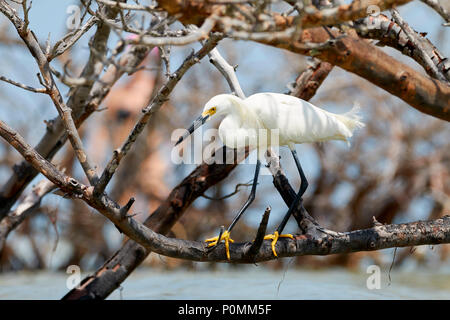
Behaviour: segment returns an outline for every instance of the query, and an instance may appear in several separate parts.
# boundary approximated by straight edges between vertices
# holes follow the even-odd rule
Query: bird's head
[[[224,115],[229,114],[232,110],[233,106],[239,98],[233,95],[229,94],[221,94],[215,96],[208,101],[205,105],[202,113],[202,117],[208,117],[209,120],[213,115]]]
[[[179,144],[197,129],[207,121],[211,119],[212,116],[217,115],[225,115],[230,113],[232,109],[234,103],[240,99],[235,96],[230,94],[221,94],[215,96],[208,101],[205,105],[202,113],[200,117],[195,120],[191,126],[187,129],[188,131],[184,135],[180,137],[175,146]]]

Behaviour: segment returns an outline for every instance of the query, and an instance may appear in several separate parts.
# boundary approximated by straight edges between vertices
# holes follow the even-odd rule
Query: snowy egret
[[[321,109],[306,101],[292,96],[275,93],[258,93],[244,99],[228,94],[221,94],[212,98],[207,102],[201,115],[191,126],[186,133],[177,141],[176,146],[180,143],[214,115],[225,115],[219,126],[219,137],[227,147],[232,148],[250,147],[250,149],[258,149],[258,155],[252,188],[248,199],[239,211],[228,228],[219,236],[205,240],[211,247],[224,240],[226,248],[227,258],[230,260],[229,243],[234,241],[230,238],[230,232],[245,211],[255,198],[256,188],[261,163],[260,148],[274,146],[288,146],[293,156],[301,178],[301,185],[294,201],[277,229],[273,234],[268,235],[263,239],[272,240],[272,252],[277,256],[275,246],[279,237],[294,237],[290,234],[281,234],[290,216],[300,200],[308,185],[307,180],[303,171],[295,149],[295,144],[307,143],[332,140],[339,140],[348,141],[356,128],[360,128],[364,126],[357,113],[358,109],[356,106],[349,112],[342,114],[335,114]],[[274,132],[278,135],[277,139],[266,139]],[[262,130],[266,130],[265,139],[260,139]]]

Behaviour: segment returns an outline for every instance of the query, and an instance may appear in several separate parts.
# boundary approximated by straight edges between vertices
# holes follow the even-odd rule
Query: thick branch
[[[405,4],[412,0],[355,0],[350,4],[346,4],[338,6],[337,7],[318,10],[313,7],[307,7],[313,11],[301,16],[300,25],[304,28],[308,28],[320,26],[327,26],[340,24],[347,21],[352,21],[361,18],[366,17],[370,11],[370,7],[378,7],[381,12],[392,7]]]
[[[298,76],[292,89],[289,93],[290,94],[304,100],[308,100],[312,98],[319,87],[334,67],[329,63],[321,61],[318,59],[314,59],[309,67]]]
[[[316,237],[311,237],[307,235],[298,235],[292,240],[288,238],[280,238],[275,246],[279,258],[286,257],[309,255],[324,255],[379,250],[389,248],[450,243],[450,216],[445,216],[440,219],[414,222],[403,224],[377,225],[372,228],[330,235],[326,234]],[[145,233],[148,248],[154,252],[169,257],[202,262],[219,262],[252,263],[273,260],[274,257],[270,241],[265,241],[261,246],[256,256],[250,253],[252,242],[230,243],[230,260],[227,259],[224,245],[220,245],[217,249],[211,251],[204,242],[169,238],[147,229]]]
[[[366,18],[355,21],[354,28],[360,37],[378,40],[377,46],[385,45],[396,49],[402,53],[409,56],[419,63],[430,76],[434,76],[431,72],[430,68],[427,68],[427,64],[422,57],[423,55],[415,42],[410,41],[408,37],[399,25],[395,21],[380,13],[378,16],[370,16]],[[446,79],[450,81],[450,60],[443,55],[423,34],[415,32],[417,37],[419,37],[427,55],[429,56],[439,72],[443,74]]]
[[[343,35],[340,39],[329,41],[331,36],[322,28],[313,28],[302,31],[298,40],[291,40],[291,33],[283,34],[280,38],[270,35],[274,30],[268,30],[268,37],[255,37],[255,41],[305,55],[313,56],[358,75],[398,97],[418,110],[425,113],[450,122],[450,87],[440,81],[424,76],[418,72],[393,58],[369,43],[355,36]],[[213,6],[193,1],[180,2],[173,0],[159,1],[160,6],[171,14],[181,14],[180,21],[184,23],[200,23],[205,19],[205,14],[211,11]],[[278,30],[284,30],[295,25],[294,18],[290,16],[286,17],[276,14],[272,14],[272,21]],[[379,4],[386,3],[385,9],[395,4],[395,1],[385,2],[380,0]],[[318,24],[313,23],[305,26],[322,25],[320,19]],[[219,30],[227,32],[225,25],[218,25],[226,30]],[[242,25],[248,25],[243,21],[239,20]],[[358,18],[366,16],[367,12]],[[357,17],[352,15],[349,19]],[[321,45],[328,41],[327,45]]]
[[[197,197],[202,196],[209,187],[221,182],[237,165],[219,165],[214,163],[210,165],[203,164],[198,167],[172,191],[165,202],[145,220],[144,224],[157,232],[164,234],[170,230],[173,225],[184,213],[189,206]],[[80,288],[71,290],[63,299],[86,299],[105,298],[118,287],[143,260],[151,252],[134,241],[127,241],[106,263],[93,274],[83,280]],[[320,84],[333,67],[326,63],[318,63],[319,66],[310,67],[299,76],[297,83],[298,88],[305,88],[296,92],[296,96],[309,100],[314,94]],[[224,68],[226,76],[230,76],[231,68]],[[238,92],[240,88],[232,86],[232,90]],[[233,151],[224,148],[223,154]],[[231,81],[234,85],[239,86],[238,82]]]
[[[305,14],[300,17],[300,21],[295,22],[305,28],[309,28],[326,25],[333,25],[361,18],[367,16],[369,6],[378,6],[381,11],[392,8],[395,5],[401,5],[409,2],[412,0],[368,0],[366,1],[356,0],[348,5],[343,5],[333,8],[318,10],[312,6],[307,6]],[[214,12],[225,14],[226,5],[222,5],[215,3],[208,3],[208,1],[194,1],[160,0],[157,4],[171,15],[178,15],[183,23],[201,25],[204,19]],[[241,5],[238,8],[243,12],[247,12],[250,7]],[[292,21],[294,17],[288,17]]]
[[[417,52],[423,62],[425,68],[433,77],[442,81],[448,80],[445,75],[440,72],[432,59],[433,55],[432,48],[429,50],[428,42],[421,36],[414,31],[402,18],[397,10],[393,9],[391,11],[393,18],[402,29],[408,38],[410,42],[414,43]]]
[[[330,39],[328,35],[323,29],[312,29],[303,31],[299,41],[294,42],[278,41],[262,42],[302,54],[311,55],[356,74],[400,98],[418,110],[422,112],[450,122],[450,87],[442,82],[423,75],[404,64],[398,61],[374,46],[357,37],[345,36],[335,40],[331,40],[328,45],[311,50],[306,50],[302,44],[307,42],[322,43]]]
[[[130,218],[124,222],[119,207],[106,198],[99,201],[91,197],[92,193],[88,188],[65,176],[31,149],[18,134],[0,121],[0,135],[12,145],[31,163],[64,191],[73,193],[81,197],[90,205],[109,218],[134,240],[145,246],[149,250],[168,256],[197,261],[227,261],[224,245],[211,252],[205,242],[191,241],[169,238],[147,228],[138,222]],[[377,226],[371,229],[355,231],[332,236],[327,234],[321,237],[300,236],[293,240],[283,239],[277,243],[277,250],[279,257],[313,254],[330,254],[408,246],[445,243],[450,243],[450,216],[428,222],[418,222],[399,225]],[[247,252],[253,246],[249,243],[231,245],[231,261],[244,263],[270,260],[274,258],[270,243],[263,244],[258,254],[250,259],[252,255]]]
[[[177,186],[171,192],[165,201],[144,221],[144,225],[161,234],[166,234],[185,212],[195,199],[203,195],[208,188],[224,180],[237,165],[235,161],[234,164],[218,164],[214,162],[210,164],[204,163],[200,165]],[[85,278],[82,282],[80,288],[71,290],[63,299],[104,299],[120,285],[128,276],[148,255],[151,251],[138,243],[133,241],[127,241],[108,261],[93,274]],[[235,154],[233,150],[224,148],[219,151],[226,155],[231,152]],[[109,281],[114,278],[113,282]]]

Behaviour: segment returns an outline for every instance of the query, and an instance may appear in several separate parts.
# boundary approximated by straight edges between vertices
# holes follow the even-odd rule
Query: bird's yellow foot
[[[272,241],[271,245],[274,256],[278,257],[277,256],[277,252],[276,254],[275,246],[277,242],[280,237],[294,239],[293,235],[289,234],[283,234],[279,235],[278,231],[275,231],[274,234],[265,235],[264,240],[272,240]]]
[[[227,259],[230,260],[229,244],[230,242],[232,243],[235,241],[230,238],[230,232],[228,231],[224,231],[221,236],[219,241],[219,236],[211,238],[205,240],[205,242],[210,242],[207,247],[211,247],[217,245],[217,243],[223,240],[224,240],[226,249]]]

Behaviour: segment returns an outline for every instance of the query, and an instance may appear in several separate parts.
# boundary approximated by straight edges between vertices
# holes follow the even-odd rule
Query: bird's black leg
[[[302,168],[295,149],[292,149],[291,151],[301,178],[301,183],[299,191],[296,196],[288,211],[284,217],[281,223],[277,229],[277,230],[280,235],[286,225],[290,217],[297,206],[308,186],[308,182]]]
[[[207,242],[211,242],[207,245],[212,249],[209,250],[213,250],[221,240],[224,240],[226,249],[227,258],[230,259],[229,248],[229,242],[234,242],[230,237],[230,233],[232,229],[245,211],[248,208],[255,198],[256,192],[256,188],[258,181],[259,174],[261,163],[258,158],[256,165],[255,173],[252,185],[252,188],[249,197],[245,203],[239,211],[226,231],[222,233],[217,237],[212,238],[204,240]]]
[[[256,195],[256,190],[259,174],[261,163],[259,159],[258,158],[256,165],[254,179],[253,178],[252,188],[249,197],[245,203],[239,211],[226,231],[230,232],[245,211],[250,205],[254,200]]]
[[[295,149],[291,148],[291,151],[296,163],[298,171],[299,171],[301,179],[301,183],[299,192],[297,193],[295,198],[288,211],[284,217],[281,223],[277,229],[273,234],[267,235],[263,238],[266,240],[270,240],[272,241],[271,245],[274,256],[277,256],[276,249],[276,243],[280,237],[289,238],[293,239],[293,236],[290,234],[281,234],[285,226],[293,211],[297,206],[308,186],[308,183],[305,176],[300,163],[297,156]]]

